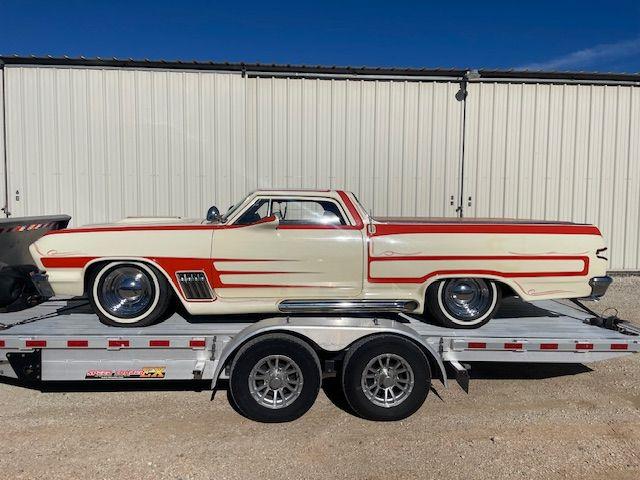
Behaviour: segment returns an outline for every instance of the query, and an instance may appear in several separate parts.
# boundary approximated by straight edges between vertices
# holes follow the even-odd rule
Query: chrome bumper
[[[608,276],[604,276],[600,277],[594,277],[590,279],[589,284],[592,289],[591,293],[588,299],[595,300],[603,296],[613,281],[612,277]]]

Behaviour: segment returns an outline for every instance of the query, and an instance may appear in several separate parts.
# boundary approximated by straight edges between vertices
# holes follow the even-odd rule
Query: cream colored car
[[[516,295],[525,300],[602,296],[611,280],[606,275],[605,243],[598,229],[591,225],[551,222],[463,219],[371,218],[352,193],[340,191],[255,191],[220,216],[213,206],[205,221],[174,218],[129,218],[116,223],[52,231],[29,247],[38,267],[45,270],[56,295],[87,295],[99,319],[109,325],[134,327],[150,325],[167,317],[180,303],[190,315],[265,313],[371,313],[394,312],[423,313],[450,328],[477,328],[490,320],[505,295]]]

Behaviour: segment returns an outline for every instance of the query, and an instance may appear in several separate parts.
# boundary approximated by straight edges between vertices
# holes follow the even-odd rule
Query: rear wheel
[[[500,290],[494,281],[478,278],[454,278],[439,281],[429,286],[426,295],[426,308],[429,314],[445,327],[451,328],[468,329],[477,328],[487,323],[494,315],[500,304],[501,297]]]
[[[293,336],[282,334],[268,334],[250,341],[240,349],[231,366],[229,385],[232,400],[239,411],[248,418],[263,422],[285,422],[295,420],[308,411],[316,400],[321,384],[321,370],[318,356],[308,344]]]
[[[422,350],[409,340],[392,335],[383,335],[378,337],[363,339],[350,348],[343,363],[342,384],[345,398],[355,413],[366,419],[389,421],[400,420],[409,416],[416,412],[424,402],[430,389],[431,375],[429,364]]]
[[[107,325],[125,327],[139,327],[148,326],[162,319],[168,312],[172,299],[172,292],[165,277],[155,268],[138,262],[110,262],[96,269],[89,279],[88,286],[88,296],[94,311],[98,316],[101,322]]]

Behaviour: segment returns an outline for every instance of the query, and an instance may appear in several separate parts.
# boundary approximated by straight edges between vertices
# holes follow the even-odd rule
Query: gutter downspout
[[[465,73],[460,82],[460,90],[456,93],[455,98],[463,104],[462,108],[461,143],[460,168],[459,192],[458,205],[455,211],[461,219],[464,215],[463,207],[465,194],[464,189],[465,157],[466,135],[466,124],[467,102],[468,91],[467,88],[469,80],[474,80],[480,78],[479,70],[470,70]],[[471,197],[469,197],[468,206],[471,206]]]
[[[7,141],[7,129],[6,106],[6,81],[4,63],[1,59],[0,61],[0,72],[2,76],[2,97],[0,98],[1,110],[0,114],[2,119],[2,130],[0,133],[2,136],[2,152],[4,167],[4,183],[5,191],[4,206],[0,209],[8,219],[11,214],[9,210],[9,199],[8,164]]]

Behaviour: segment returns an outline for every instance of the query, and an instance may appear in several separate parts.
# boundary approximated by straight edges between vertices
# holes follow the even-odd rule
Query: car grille
[[[208,282],[206,276],[203,272],[181,272],[176,275],[186,299],[191,300],[207,300],[213,298],[212,292]]]

